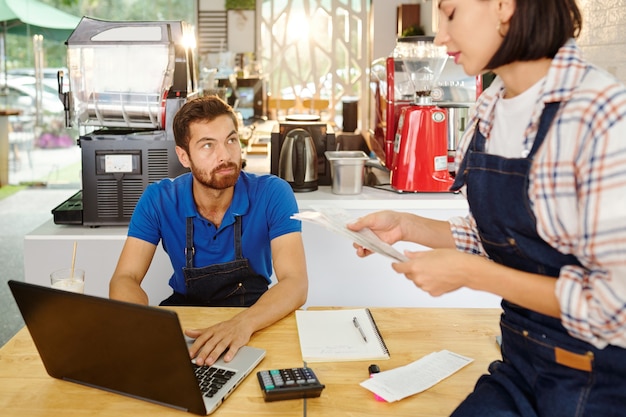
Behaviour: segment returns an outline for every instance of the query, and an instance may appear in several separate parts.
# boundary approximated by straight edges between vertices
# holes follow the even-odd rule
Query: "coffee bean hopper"
[[[82,174],[82,190],[52,211],[56,224],[81,224],[87,226],[114,225],[127,225],[136,204],[147,185],[167,177],[174,177],[186,171],[178,161],[171,127],[174,114],[189,99],[197,94],[197,77],[195,72],[193,31],[191,26],[182,21],[124,22],[104,21],[83,17],[66,42],[69,85],[69,91],[62,91],[64,73],[59,73],[59,95],[65,106],[66,125],[78,127],[78,144],[81,148]]]

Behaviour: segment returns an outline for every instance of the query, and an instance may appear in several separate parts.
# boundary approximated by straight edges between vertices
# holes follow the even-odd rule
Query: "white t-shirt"
[[[545,76],[530,88],[519,95],[508,99],[499,99],[495,105],[494,114],[494,122],[490,137],[486,144],[488,153],[509,158],[518,158],[526,156],[524,146],[524,133],[530,122],[533,110],[542,85],[545,79]]]

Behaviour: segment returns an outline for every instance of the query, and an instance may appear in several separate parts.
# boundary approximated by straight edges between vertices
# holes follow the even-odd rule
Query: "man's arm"
[[[223,360],[230,361],[241,346],[247,344],[253,333],[276,322],[303,305],[306,300],[308,289],[308,281],[305,256],[301,233],[295,232],[273,239],[271,243],[274,269],[278,282],[262,295],[254,305],[244,310],[230,320],[204,329],[187,330],[185,334],[196,339],[190,350],[191,356],[196,358],[196,364],[212,364],[218,359],[221,353],[227,351]]]
[[[157,246],[143,240],[132,237],[127,237],[109,286],[109,298],[114,299],[141,304],[148,305],[149,301],[147,294],[141,287],[141,283],[145,276],[151,263]]]

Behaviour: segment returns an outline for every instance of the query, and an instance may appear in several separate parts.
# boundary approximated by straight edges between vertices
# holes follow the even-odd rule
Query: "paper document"
[[[350,231],[345,225],[356,220],[350,217],[349,213],[342,209],[330,207],[314,207],[314,211],[304,211],[293,215],[292,218],[320,225],[331,231],[342,235],[364,247],[372,251],[389,257],[400,262],[404,262],[408,260],[406,256],[381,240],[374,232],[369,229],[363,229],[358,232]]]
[[[397,401],[420,392],[424,391],[453,374],[473,361],[473,359],[445,350],[431,353],[416,361],[404,366],[375,374],[370,378],[364,381],[360,385],[376,394],[389,402]]]

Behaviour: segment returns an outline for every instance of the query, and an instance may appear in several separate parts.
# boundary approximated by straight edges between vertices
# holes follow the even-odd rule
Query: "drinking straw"
[[[74,241],[73,249],[73,253],[71,267],[71,273],[70,278],[72,279],[74,278],[74,274],[76,255],[77,245],[77,241]]]

